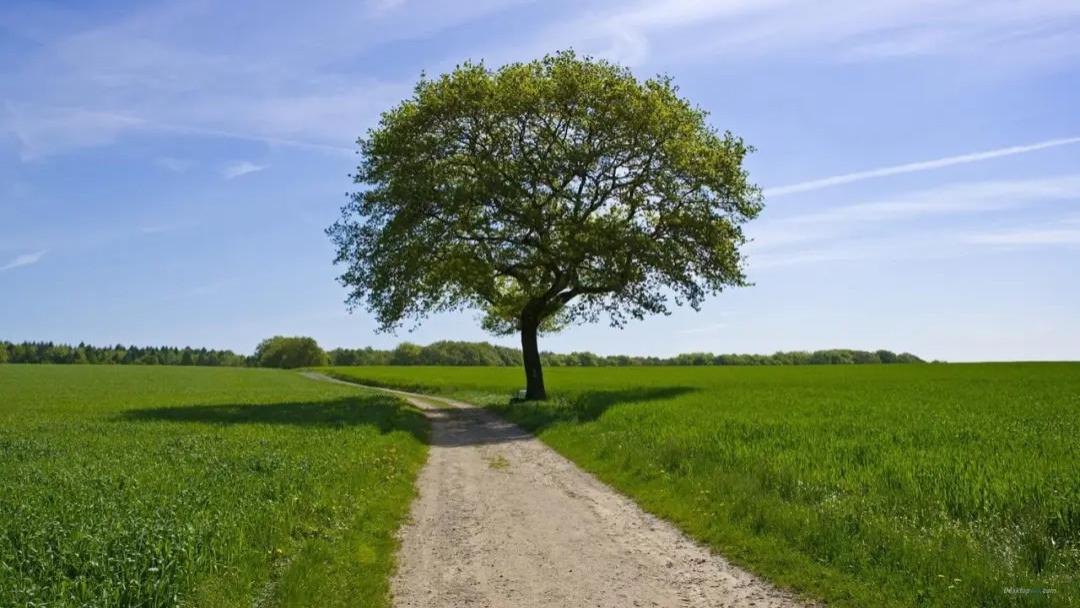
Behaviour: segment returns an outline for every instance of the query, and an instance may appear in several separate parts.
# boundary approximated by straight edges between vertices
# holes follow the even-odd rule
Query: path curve
[[[393,604],[399,608],[682,607],[801,607],[799,600],[733,565],[682,534],[674,526],[647,513],[629,499],[606,486],[520,428],[483,409],[452,400],[378,388],[402,396],[421,409],[432,423],[430,457],[418,477],[419,495],[412,505],[409,522],[401,529],[398,568],[392,582]],[[354,385],[319,374],[306,373],[309,377]]]

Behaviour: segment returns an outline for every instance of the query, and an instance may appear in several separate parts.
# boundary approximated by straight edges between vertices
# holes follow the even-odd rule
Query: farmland
[[[1080,364],[1002,364],[733,368],[638,368],[548,369],[547,382],[555,398],[543,404],[507,405],[507,397],[521,387],[521,371],[507,368],[329,368],[323,370],[343,379],[448,395],[483,403],[532,430],[556,450],[735,561],[776,582],[843,606],[948,606],[1073,605],[1080,597],[1080,376]]]
[[[0,365],[0,606],[379,606],[388,604],[388,576],[393,567],[394,536],[414,493],[413,480],[426,455],[426,423],[421,415],[397,399],[306,379],[290,371],[157,367]]]

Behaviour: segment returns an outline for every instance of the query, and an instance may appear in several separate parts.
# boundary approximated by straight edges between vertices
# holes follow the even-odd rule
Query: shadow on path
[[[425,408],[425,412],[433,426],[431,445],[452,447],[493,444],[532,439],[535,434],[552,425],[562,423],[578,424],[594,421],[612,406],[674,398],[697,389],[685,387],[662,387],[664,388],[611,391],[590,391],[570,397],[559,397],[543,402],[529,402],[490,407],[455,407]],[[409,398],[430,401],[432,397],[420,395]]]
[[[482,408],[471,407],[469,408],[443,408],[426,410],[426,414],[432,423],[431,445],[446,447],[458,447],[506,443],[533,439],[534,436],[520,427]]]

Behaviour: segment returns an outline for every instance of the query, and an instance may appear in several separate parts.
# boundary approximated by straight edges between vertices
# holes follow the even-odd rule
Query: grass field
[[[413,495],[413,480],[426,454],[424,417],[396,399],[304,378],[295,373],[269,370],[123,366],[0,366],[0,606],[66,607],[83,606],[387,606],[388,577],[393,565],[394,536]]]
[[[845,606],[1067,606],[1080,601],[1080,364],[917,365],[742,368],[556,368],[546,371],[548,386],[556,398],[546,404],[506,406],[508,396],[522,385],[522,371],[508,368],[326,368],[327,373],[361,382],[445,394],[488,404],[535,432],[558,451],[729,557],[776,582]]]

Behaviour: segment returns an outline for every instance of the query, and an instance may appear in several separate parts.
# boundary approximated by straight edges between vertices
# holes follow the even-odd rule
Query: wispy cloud
[[[763,190],[766,197],[775,197],[821,189],[876,178],[931,170],[1003,157],[1033,152],[1050,148],[1080,143],[1080,137],[1071,137],[1044,141],[1032,144],[1014,146],[941,158],[925,161],[921,161],[816,179],[783,186],[767,188]]]
[[[342,4],[333,0],[313,0],[302,5],[280,4],[253,28],[243,4],[163,1],[143,4],[119,17],[85,27],[80,12],[57,9],[58,17],[46,20],[35,10],[9,16],[9,29],[36,42],[4,77],[10,109],[0,117],[0,130],[13,133],[24,158],[37,158],[81,147],[105,145],[135,133],[168,131],[352,152],[351,142],[385,109],[410,91],[415,73],[388,78],[361,73],[356,60],[380,45],[433,37],[437,32],[503,11],[528,0],[486,0],[453,4],[432,0],[413,0],[405,11],[397,0]],[[1021,55],[1043,61],[1080,53],[1075,34],[1080,5],[1074,2],[1015,2],[1011,0],[943,0],[939,2],[827,0],[823,4],[780,0],[675,0],[666,3],[607,1],[590,2],[564,19],[555,17],[512,40],[493,38],[430,67],[451,67],[464,56],[499,61],[535,56],[556,48],[572,47],[633,64],[655,59],[670,65],[685,58],[784,54],[814,60],[875,60],[903,55],[967,54],[987,66],[987,53],[1010,59]]]
[[[81,108],[55,108],[24,104],[18,105],[9,102],[5,104],[0,117],[0,131],[6,131],[12,134],[17,142],[20,158],[25,161],[35,160],[61,150],[97,146],[114,142],[120,134],[142,127],[146,121],[140,119],[108,112],[95,111]]]
[[[801,2],[797,0],[675,0],[668,2],[617,2],[576,12],[575,17],[546,29],[536,43],[545,49],[569,46],[635,65],[646,61],[741,56],[812,56],[815,61],[876,61],[919,56],[963,56],[984,61],[988,52],[1009,60],[1049,62],[1076,54],[1074,25],[1080,10],[1075,3],[1053,1],[1018,3],[1007,0],[940,0],[932,2],[905,0]]]
[[[483,0],[453,6],[434,0],[415,0],[408,11],[395,9],[396,1],[344,4],[331,0],[313,0],[304,6],[278,5],[252,29],[248,10],[240,5],[165,1],[141,4],[115,18],[83,27],[82,10],[63,11],[63,28],[33,12],[11,15],[9,27],[19,35],[34,37],[36,44],[24,52],[4,75],[5,103],[0,103],[0,134],[11,133],[25,161],[87,147],[106,145],[133,134],[162,133],[237,139],[340,153],[354,151],[352,144],[383,110],[410,92],[415,74],[403,74],[400,81],[362,73],[355,59],[379,44],[430,36],[438,31],[495,12],[521,0]],[[285,39],[297,41],[287,49],[276,42]]]
[[[883,260],[943,259],[971,253],[973,245],[962,241],[954,231],[944,230],[917,231],[900,231],[863,237],[850,235],[813,243],[808,246],[765,251],[751,254],[749,264],[751,271],[779,267],[800,266],[846,262],[870,262],[876,264]]]
[[[832,246],[823,248],[757,255],[751,257],[750,265],[751,269],[756,270],[796,265],[843,261],[862,258],[867,258],[877,251],[861,246],[853,246],[846,242],[844,247]]]
[[[753,246],[756,250],[775,249],[793,244],[865,232],[869,224],[887,225],[915,221],[929,217],[981,214],[1054,201],[1080,200],[1080,173],[1056,176],[1008,180],[990,180],[954,183],[899,194],[886,199],[842,206],[815,212],[799,214],[766,221],[748,229],[755,240]]]
[[[232,179],[253,173],[263,171],[267,166],[261,165],[248,161],[238,161],[226,165],[222,170],[222,175],[227,179]]]
[[[978,244],[999,245],[1047,245],[1080,244],[1080,229],[1062,229],[1030,229],[972,235],[967,238],[967,242]]]
[[[138,228],[138,232],[145,235],[154,235],[172,232],[179,230],[190,228],[197,225],[197,222],[186,220],[187,221],[165,223],[149,224],[143,225]]]
[[[406,0],[372,0],[371,5],[376,13],[376,14],[380,14],[392,11],[397,9],[404,5]]]
[[[967,213],[976,213],[1031,204],[1043,201],[1080,199],[1080,174],[1063,175],[1024,179],[959,182],[897,195],[889,199],[838,207],[820,212],[800,215],[788,218],[787,222],[805,224],[869,222],[894,221],[928,216]]]
[[[155,160],[155,164],[165,170],[175,173],[186,173],[194,164],[194,162],[188,159],[183,159],[171,157],[160,157]]]
[[[962,238],[964,242],[983,245],[1018,246],[1035,246],[1076,245],[1080,244],[1080,215],[1069,215],[1050,223],[1001,231],[991,231],[969,234]]]
[[[1043,205],[1041,214],[1050,210],[1075,209],[1071,203],[1080,202],[1080,173],[1027,179],[962,182],[904,193],[885,199],[770,220],[749,228],[753,241],[748,250],[752,269],[856,259],[905,258],[930,258],[959,255],[977,245],[1002,244],[1070,243],[1080,226],[1074,216],[1051,226],[1037,226],[1007,231],[987,230],[979,232],[977,226],[1002,214]],[[954,226],[957,220],[968,227],[961,233]],[[1068,207],[1046,207],[1051,203],[1063,203]]]
[[[341,154],[353,154],[356,148],[293,137],[273,135],[283,132],[308,134],[317,137],[331,137],[331,123],[340,135],[340,125],[347,121],[332,116],[332,105],[339,104],[339,112],[344,112],[349,103],[339,100],[321,99],[326,110],[321,114],[311,106],[318,102],[311,99],[252,100],[253,107],[263,103],[262,111],[253,109],[245,114],[248,124],[240,125],[240,131],[198,125],[206,118],[178,116],[197,124],[184,124],[117,113],[66,107],[32,107],[7,104],[4,113],[0,113],[0,131],[8,130],[18,143],[20,158],[27,162],[75,149],[110,144],[127,135],[137,133],[167,134],[244,141]],[[162,158],[155,161],[161,168],[176,172],[184,172],[193,164],[182,159]],[[277,117],[290,115],[292,119],[286,120]]]
[[[0,267],[0,271],[5,271],[20,267],[31,265],[39,262],[47,252],[45,250],[26,254],[21,254],[17,256],[7,264]]]

